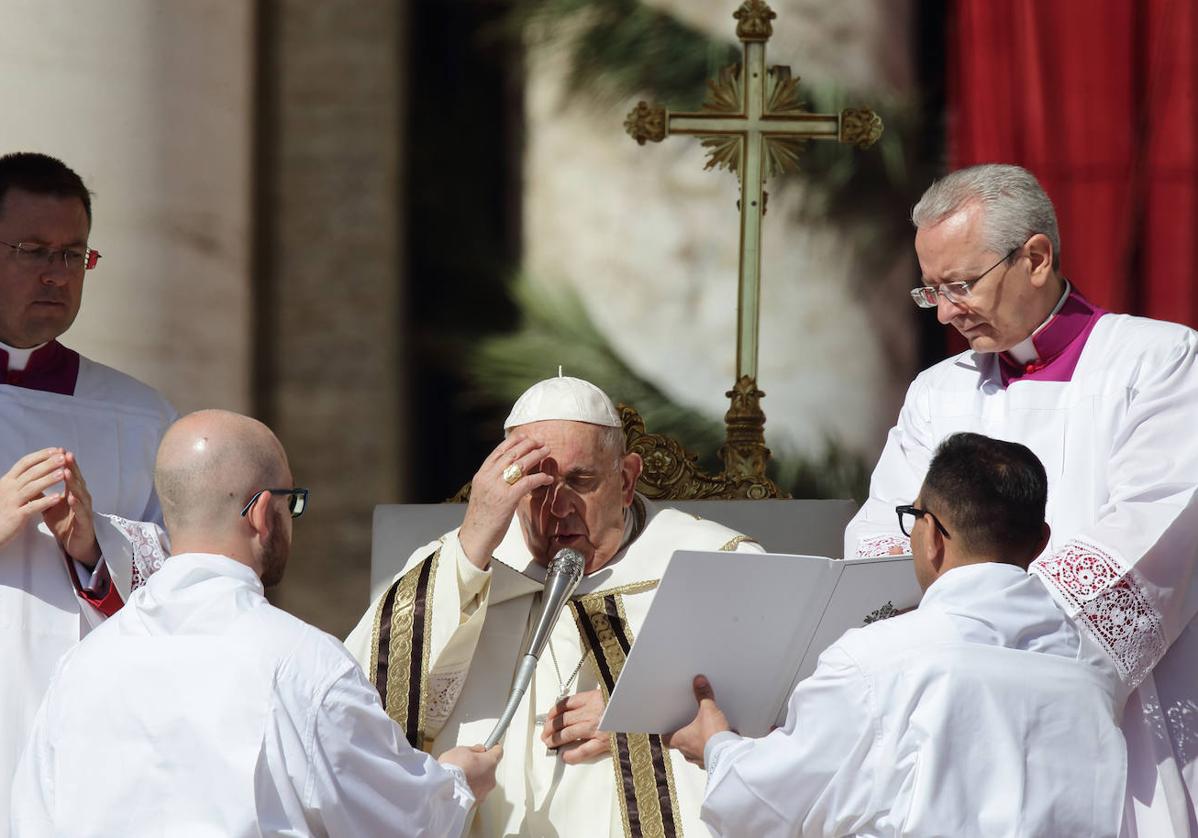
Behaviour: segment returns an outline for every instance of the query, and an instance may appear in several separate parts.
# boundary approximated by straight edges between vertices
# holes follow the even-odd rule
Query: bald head
[[[290,485],[291,475],[284,449],[271,430],[260,421],[234,413],[220,410],[205,410],[186,415],[169,428],[160,445],[155,468],[155,483],[168,532],[173,540],[196,532],[208,537],[218,537],[237,528],[241,509],[255,492],[263,489]]]

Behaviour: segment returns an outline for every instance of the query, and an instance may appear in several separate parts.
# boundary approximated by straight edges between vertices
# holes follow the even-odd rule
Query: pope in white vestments
[[[156,391],[124,374],[83,357],[55,339],[72,324],[79,307],[85,272],[99,256],[86,246],[90,225],[90,198],[78,177],[58,161],[34,153],[0,157],[0,424],[0,600],[0,659],[6,668],[0,698],[0,786],[5,792],[55,664],[91,627],[116,610],[133,587],[162,563],[160,515],[152,483],[153,458],[160,438],[176,413]],[[85,541],[95,562],[91,568],[71,558],[71,550]],[[0,837],[8,831],[8,794],[0,794]],[[38,506],[61,498],[43,513]],[[56,509],[60,523],[50,528]]]
[[[64,656],[39,712],[12,789],[12,830],[18,838],[177,835],[458,836],[475,801],[474,772],[439,763],[408,745],[354,659],[335,638],[268,604],[263,588],[280,580],[290,546],[291,519],[303,512],[308,490],[279,488],[292,482],[282,449],[264,425],[220,411],[205,411],[181,419],[166,435],[159,458],[158,483],[172,539],[190,551],[174,555],[112,616]],[[477,754],[466,759],[492,763],[497,756]]]
[[[912,293],[968,338],[972,349],[925,370],[913,382],[872,478],[870,497],[846,530],[845,556],[879,554],[907,549],[892,510],[916,492],[938,443],[952,433],[967,430],[1024,443],[1046,464],[1049,484],[1047,519],[1054,531],[1046,552],[1030,568],[1101,651],[1125,690],[1132,690],[1122,722],[1129,749],[1128,834],[1145,836],[1198,835],[1198,625],[1198,497],[1198,446],[1193,442],[1198,413],[1198,333],[1179,325],[1106,312],[1088,302],[1058,274],[1059,248],[1052,205],[1031,176],[1014,166],[986,166],[955,173],[932,187],[915,211],[916,245],[926,285]]]
[[[651,504],[633,490],[640,471],[639,456],[624,453],[621,423],[608,397],[588,382],[560,377],[535,384],[517,402],[505,425],[510,433],[473,478],[469,511],[463,526],[414,553],[386,591],[372,605],[346,642],[378,689],[389,714],[405,729],[410,742],[435,754],[454,746],[484,742],[505,704],[533,605],[543,589],[547,560],[563,547],[575,548],[587,558],[585,575],[552,631],[548,645],[503,741],[505,752],[494,792],[477,809],[470,835],[556,835],[587,838],[707,833],[697,818],[705,779],[703,772],[663,747],[659,735],[598,733],[595,726],[653,597],[653,592],[674,549],[760,551],[758,544],[722,525]],[[483,542],[483,567],[472,559],[481,518],[490,529]]]
[[[1040,580],[1024,569],[1043,544],[1044,472],[1026,448],[970,435],[954,437],[906,516],[914,545],[916,575],[926,591],[918,609],[848,632],[822,654],[814,673],[798,685],[789,700],[785,725],[758,740],[733,734],[711,700],[710,686],[697,682],[701,710],[694,723],[670,737],[670,745],[704,758],[709,777],[702,818],[723,838],[786,838],[790,836],[938,836],[996,838],[1023,836],[1118,836],[1121,831],[1126,750],[1116,721],[1122,696]]]

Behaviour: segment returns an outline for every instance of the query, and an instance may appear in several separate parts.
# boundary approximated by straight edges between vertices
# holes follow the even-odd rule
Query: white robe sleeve
[[[440,553],[433,585],[432,636],[429,653],[429,671],[428,704],[425,709],[425,734],[429,742],[434,740],[451,713],[464,684],[485,622],[492,572],[479,570],[466,556],[455,531],[414,553],[396,579],[439,548]],[[374,601],[345,641],[345,645],[366,671],[370,669],[374,619],[384,592]]]
[[[317,710],[311,754],[311,792],[306,805],[310,820],[331,836],[399,835],[434,838],[452,838],[461,834],[475,800],[460,771],[446,769],[427,754],[413,749],[383,709],[376,692],[356,667],[333,683]]]
[[[876,754],[874,744],[878,735],[876,715],[870,711],[873,695],[857,664],[836,644],[822,654],[815,672],[798,685],[790,698],[786,724],[759,740],[728,736],[712,744],[708,754],[712,767],[700,816],[715,834],[724,838],[854,834],[866,820],[862,813],[870,812]]]
[[[845,529],[844,558],[870,557],[888,555],[895,546],[905,553],[910,549],[909,539],[899,529],[895,506],[914,502],[934,452],[934,445],[929,436],[931,421],[927,385],[922,374],[910,385],[896,424],[890,431],[883,451],[871,478],[870,496]]]
[[[1070,616],[1080,623],[1110,656],[1126,684],[1137,686],[1198,612],[1198,445],[1194,444],[1195,422],[1198,418],[1198,333],[1186,329],[1182,338],[1153,353],[1145,353],[1140,374],[1128,391],[1128,407],[1111,446],[1105,499],[1095,520],[1049,557],[1039,559],[1031,565]]]

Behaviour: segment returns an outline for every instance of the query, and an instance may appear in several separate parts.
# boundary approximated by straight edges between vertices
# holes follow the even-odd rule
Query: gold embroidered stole
[[[683,833],[670,758],[660,736],[636,733],[614,733],[609,736],[617,790],[623,817],[625,835],[629,838],[673,838]],[[571,601],[572,610],[585,647],[593,654],[588,655],[606,702],[614,688],[634,639],[624,610],[622,595],[642,592],[656,588],[657,581],[649,581],[582,596]]]
[[[416,565],[391,585],[380,601],[374,617],[371,647],[371,659],[368,674],[377,689],[386,712],[400,727],[413,748],[424,750],[425,711],[432,629],[432,600],[434,583],[440,552],[439,547],[436,552]]]

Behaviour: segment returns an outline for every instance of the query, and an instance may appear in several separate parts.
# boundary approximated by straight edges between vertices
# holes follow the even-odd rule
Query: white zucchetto
[[[578,421],[606,427],[623,427],[611,399],[600,389],[589,381],[560,375],[543,380],[533,385],[518,398],[504,424],[505,431],[517,426],[539,421],[552,420]]]

